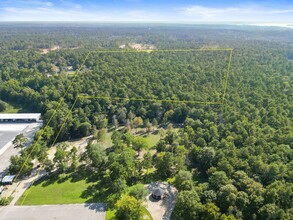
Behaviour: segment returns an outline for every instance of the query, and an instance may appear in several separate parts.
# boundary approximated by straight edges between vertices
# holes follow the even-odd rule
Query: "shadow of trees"
[[[105,204],[101,203],[87,203],[86,202],[85,207],[91,210],[95,210],[97,212],[105,212],[107,207]]]
[[[94,203],[101,202],[106,203],[108,208],[113,208],[116,202],[120,197],[120,195],[114,192],[113,191],[111,188],[111,183],[105,178],[100,178],[94,185],[88,186],[86,190],[82,192],[81,198],[87,199],[86,202],[87,203]]]

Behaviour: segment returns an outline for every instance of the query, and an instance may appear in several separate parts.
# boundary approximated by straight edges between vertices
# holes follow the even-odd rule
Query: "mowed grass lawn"
[[[53,177],[46,177],[41,180],[34,185],[29,188],[17,202],[17,205],[34,205],[55,204],[67,204],[82,203],[89,202],[89,196],[85,195],[85,192],[95,184],[85,179],[74,179],[70,173],[65,175],[61,175],[58,179],[54,177],[51,179]],[[26,199],[23,201],[24,197]]]
[[[145,136],[145,140],[146,139],[148,143],[150,148],[154,147],[155,146],[156,146],[160,139],[160,135],[158,134],[152,134]]]
[[[107,210],[106,215],[106,220],[114,220],[116,211],[113,207],[113,205],[118,198],[115,193],[112,193],[105,185],[105,184],[99,181],[95,181],[95,175],[90,175],[89,171],[82,170],[74,173],[57,176],[46,177],[38,181],[25,192],[22,197],[18,200],[16,205],[37,205],[60,204],[88,203],[95,202],[100,202],[105,203],[108,205],[112,204],[111,208]],[[143,206],[143,214],[145,220],[152,220],[151,216],[147,209]],[[125,192],[128,193],[132,186]]]

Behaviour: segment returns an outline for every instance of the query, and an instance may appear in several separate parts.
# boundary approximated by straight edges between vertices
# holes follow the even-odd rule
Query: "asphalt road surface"
[[[9,142],[15,138],[15,136],[20,132],[18,131],[0,131],[0,150],[3,147]]]
[[[98,203],[92,203],[88,204],[80,204],[58,205],[51,205],[29,206],[8,206],[0,208],[0,220],[105,220],[106,216],[105,205]]]

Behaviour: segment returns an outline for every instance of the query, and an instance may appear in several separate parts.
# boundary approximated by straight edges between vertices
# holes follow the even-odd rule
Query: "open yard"
[[[115,207],[114,205],[120,197],[110,189],[110,184],[107,179],[101,174],[90,171],[81,165],[76,172],[64,174],[47,176],[38,181],[25,192],[22,197],[18,200],[17,205],[42,205],[65,204],[96,203],[102,203],[107,204],[106,220],[114,219],[115,213]],[[140,136],[146,139],[150,148],[155,147],[159,140],[160,140],[161,132],[165,132],[163,129],[157,130],[150,133],[146,134],[144,129],[141,129],[133,135]],[[89,138],[82,138],[84,139],[68,141],[69,145],[76,146],[84,149]],[[105,135],[104,141],[102,143],[105,148],[111,147],[113,144],[111,138],[113,131],[108,131]],[[143,207],[144,220],[153,219],[147,208]],[[145,179],[148,181],[154,181],[153,173],[153,168],[149,169],[148,174]],[[128,187],[124,192],[127,195],[132,187]]]
[[[93,185],[93,182],[89,181],[85,179],[81,179],[77,178],[75,179],[73,174],[66,174],[68,175],[63,175],[59,178],[53,177],[49,178],[47,177],[39,181],[33,186],[27,190],[17,203],[17,205],[34,205],[57,204],[67,204],[82,203],[87,202],[88,198],[83,196],[83,192],[89,187]],[[25,199],[23,202],[23,197]]]
[[[22,196],[17,203],[17,205],[42,205],[65,204],[76,204],[98,202],[104,203],[111,207],[113,207],[113,205],[118,198],[115,193],[114,195],[105,185],[107,184],[100,182],[102,181],[97,181],[98,177],[97,175],[94,175],[88,171],[81,169],[73,173],[57,176],[46,177],[42,179],[37,182],[27,191]],[[106,214],[106,219],[109,220],[114,219],[115,214],[115,210],[112,208],[109,208]],[[150,214],[145,207],[143,210],[145,216],[144,220],[153,220]],[[127,189],[126,193],[129,191]]]
[[[103,202],[107,203],[111,200],[113,195],[104,184],[99,181],[100,177],[90,171],[86,170],[80,167],[78,170],[72,173],[68,174],[57,175],[44,177],[38,181],[26,191],[16,204],[19,205],[34,205],[57,204],[69,204],[80,203]]]

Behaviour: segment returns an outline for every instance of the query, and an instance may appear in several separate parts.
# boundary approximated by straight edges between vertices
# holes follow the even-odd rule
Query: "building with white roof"
[[[38,122],[40,120],[41,114],[39,113],[18,113],[14,114],[0,114],[0,123],[3,122],[9,123],[18,122],[16,123],[23,122]]]
[[[12,184],[14,180],[14,178],[17,176],[15,175],[6,175],[8,176],[4,176],[1,182],[3,185],[10,184]]]

